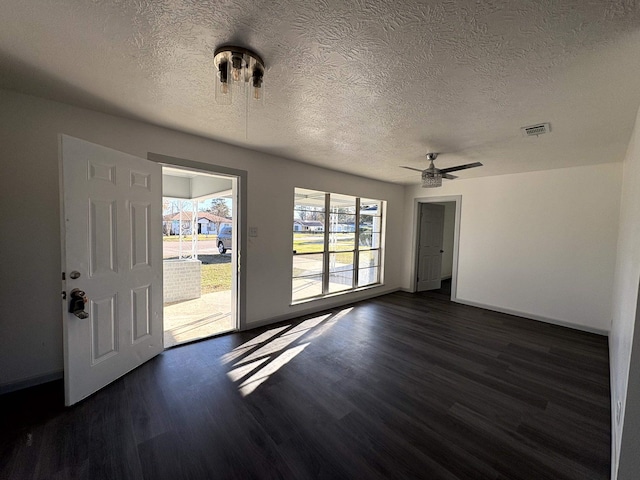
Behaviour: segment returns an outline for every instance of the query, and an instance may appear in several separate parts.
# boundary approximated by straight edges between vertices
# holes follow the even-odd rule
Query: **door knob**
[[[69,312],[74,314],[77,317],[81,319],[85,319],[89,317],[89,315],[84,309],[87,299],[85,292],[75,287],[70,293]]]

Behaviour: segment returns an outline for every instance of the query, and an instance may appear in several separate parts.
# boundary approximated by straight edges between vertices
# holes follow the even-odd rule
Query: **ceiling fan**
[[[423,170],[406,166],[400,166],[403,168],[421,172],[422,174],[422,187],[429,188],[440,187],[442,184],[442,178],[451,179],[457,178],[458,177],[450,174],[450,172],[483,166],[483,163],[477,162],[441,169],[436,168],[433,163],[439,153],[427,153],[426,157],[430,162],[429,167]]]

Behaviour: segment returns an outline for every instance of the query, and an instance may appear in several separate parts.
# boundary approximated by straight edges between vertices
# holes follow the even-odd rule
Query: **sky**
[[[166,197],[163,197],[163,216],[174,212],[177,213],[179,208],[179,200]],[[211,206],[213,199],[198,202],[198,211],[207,211]],[[183,206],[183,211],[192,211],[192,205],[194,202],[190,200],[182,200]],[[233,211],[232,200],[228,198],[223,198],[229,209],[231,215]]]

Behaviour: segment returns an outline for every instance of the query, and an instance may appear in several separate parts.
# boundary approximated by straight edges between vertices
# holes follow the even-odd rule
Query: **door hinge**
[[[62,291],[61,294],[63,300],[66,300],[67,296],[66,298],[66,291]]]
[[[62,272],[62,279],[63,281],[66,280],[66,276],[65,272]]]

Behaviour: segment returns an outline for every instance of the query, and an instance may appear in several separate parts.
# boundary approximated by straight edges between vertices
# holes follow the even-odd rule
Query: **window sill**
[[[315,301],[336,297],[348,294],[356,293],[380,287],[384,285],[383,283],[377,283],[356,288],[328,294],[294,301],[290,302],[290,306],[295,306],[308,303]]]

